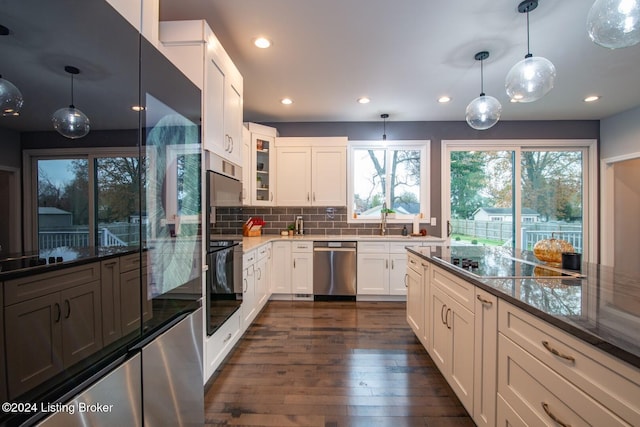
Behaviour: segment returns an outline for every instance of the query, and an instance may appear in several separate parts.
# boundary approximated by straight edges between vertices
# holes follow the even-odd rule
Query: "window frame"
[[[88,220],[89,234],[89,246],[95,246],[96,219],[95,214],[95,159],[107,157],[140,157],[139,147],[119,147],[115,148],[105,147],[88,147],[84,148],[38,149],[23,150],[23,180],[25,193],[23,214],[24,224],[24,251],[38,251],[38,217],[37,213],[38,197],[37,186],[38,182],[37,171],[37,161],[42,160],[83,159],[88,160],[88,181],[89,191],[88,198],[89,216]]]
[[[379,223],[381,218],[367,218],[355,217],[353,208],[354,200],[354,172],[355,168],[353,163],[355,158],[354,152],[357,150],[365,150],[369,149],[380,150],[384,149],[389,151],[398,150],[407,150],[420,151],[420,222],[429,222],[430,216],[430,178],[431,174],[430,167],[430,140],[394,140],[392,141],[349,141],[347,152],[347,223],[357,224],[368,223]],[[387,223],[405,223],[413,221],[414,215],[400,215],[393,218],[387,218]],[[385,193],[389,198],[391,183],[389,179],[385,179],[387,188]],[[390,202],[388,199],[387,203],[390,207]],[[386,156],[387,160],[391,156]]]
[[[567,150],[574,151],[583,151],[583,232],[590,237],[583,251],[583,259],[590,262],[597,262],[598,258],[599,237],[598,230],[598,166],[597,139],[550,139],[546,140],[534,139],[515,140],[442,140],[441,159],[441,169],[442,173],[441,182],[442,187],[441,198],[442,213],[441,230],[442,236],[447,236],[447,224],[451,218],[450,203],[450,156],[452,151],[513,151],[515,155],[514,161],[517,165],[521,165],[521,153],[527,151],[538,151],[542,150],[553,151]],[[517,197],[513,201],[515,208],[514,226],[516,230],[521,230],[521,202],[520,193],[516,192]],[[520,166],[516,170],[515,182],[521,183]]]

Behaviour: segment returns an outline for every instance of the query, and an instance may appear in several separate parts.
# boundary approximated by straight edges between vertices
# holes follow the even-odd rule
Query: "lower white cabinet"
[[[292,284],[291,279],[292,261],[291,242],[287,241],[277,241],[272,243],[271,276],[271,290],[272,294],[282,294],[286,295],[292,293]]]
[[[424,308],[424,293],[425,293],[423,268],[421,264],[421,260],[415,255],[409,255],[407,266],[407,275],[406,279],[407,287],[407,303],[406,307],[407,313],[407,321],[414,332],[419,339],[424,335],[423,331],[425,327]],[[421,343],[426,346],[426,343]]]
[[[205,384],[211,376],[220,365],[223,360],[230,352],[241,336],[241,325],[242,321],[241,316],[242,310],[238,310],[230,316],[220,328],[216,330],[212,336],[206,337],[205,342],[205,354],[206,360],[204,376]]]
[[[405,278],[407,270],[407,264],[406,243],[386,242],[358,242],[357,269],[358,273],[357,280],[357,295],[406,295],[407,291],[407,286],[405,282]]]
[[[605,426],[628,425],[640,425],[640,371],[526,312],[500,299],[498,306],[498,392],[504,402],[516,412],[526,425],[553,425],[559,422],[572,426],[589,425]],[[504,425],[508,411],[498,410],[497,425]]]
[[[255,270],[256,254],[255,250],[253,250],[243,254],[242,284],[243,289],[241,309],[242,317],[242,323],[241,327],[243,331],[248,327],[255,318],[257,314],[257,296],[255,286]]]
[[[258,311],[259,313],[266,303],[270,296],[270,288],[271,252],[271,244],[267,244],[257,248],[257,258],[255,270],[255,284],[256,296],[255,300],[257,313]]]
[[[292,293],[298,295],[306,295],[311,296],[313,293],[313,241],[301,241],[292,243],[291,251],[292,253],[292,268],[291,273]]]
[[[497,364],[497,341],[498,315],[498,301],[497,297],[481,289],[476,288],[476,295],[474,315],[475,319],[474,364],[474,393],[473,418],[477,426],[496,426]]]
[[[472,415],[473,411],[474,354],[474,314],[449,295],[436,283],[431,282],[431,318],[430,327],[431,345],[429,353],[437,366],[456,394],[467,411]],[[438,268],[432,266],[432,271]]]

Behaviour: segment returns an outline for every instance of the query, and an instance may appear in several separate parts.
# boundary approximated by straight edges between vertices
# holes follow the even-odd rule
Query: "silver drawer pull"
[[[232,333],[228,333],[227,337],[223,340],[224,343],[228,342],[232,337]]]
[[[477,297],[477,301],[478,300],[483,304],[490,306],[492,306],[493,302],[484,298],[480,295],[478,293]]]
[[[557,418],[557,416],[553,414],[549,408],[548,404],[544,402],[541,402],[542,407],[548,416],[555,422],[559,425],[563,427],[571,427],[571,425],[564,422]]]
[[[551,353],[556,356],[564,359],[569,361],[573,363],[575,363],[575,358],[572,356],[566,355],[560,352],[556,349],[551,346],[548,341],[542,341],[542,345]]]

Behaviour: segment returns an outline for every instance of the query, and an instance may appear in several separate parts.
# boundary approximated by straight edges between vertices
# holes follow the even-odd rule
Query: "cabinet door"
[[[251,149],[251,133],[244,125],[242,128],[242,141],[243,145],[242,154],[242,161],[241,165],[242,169],[242,203],[245,207],[251,205],[251,194],[252,190],[251,183],[252,183],[251,179],[255,166],[252,165],[252,156],[253,152]]]
[[[292,270],[292,291],[296,294],[313,294],[313,272],[312,268],[313,257],[313,253],[293,253],[292,258],[293,267]]]
[[[388,254],[379,254],[359,253],[357,256],[357,293],[365,295],[389,295],[389,279],[390,263]]]
[[[268,267],[268,257],[266,256],[259,260],[256,264],[255,278],[256,284],[256,304],[258,312],[265,304],[267,299],[269,291],[268,274],[269,274]]]
[[[225,76],[222,68],[209,57],[205,62],[205,85],[203,93],[204,98],[203,113],[203,148],[221,155],[225,154],[225,146],[226,142],[224,132],[224,98]]]
[[[446,322],[449,298],[438,286],[431,286],[431,300],[430,304],[431,320],[429,324],[431,341],[430,354],[435,363],[443,375],[448,380],[448,374],[450,371],[451,345],[451,334]]]
[[[243,300],[241,305],[242,315],[242,325],[243,331],[247,329],[257,314],[255,283],[255,264],[251,264],[243,268]]]
[[[291,251],[291,246],[290,242],[274,242],[272,245],[272,251],[271,286],[271,293],[292,294],[291,275],[292,266]]]
[[[141,284],[140,269],[135,269],[120,274],[120,297],[121,325],[123,336],[140,329],[141,325]],[[142,277],[143,281],[147,277]]]
[[[474,357],[474,315],[454,299],[450,299],[445,319],[451,335],[450,362],[450,376],[449,383],[456,394],[469,413],[473,413]]]
[[[312,175],[311,181],[312,185],[312,204],[316,206],[346,206],[346,147],[312,147],[312,163],[311,167]]]
[[[61,333],[62,311],[59,293],[54,293],[9,306],[5,308],[6,346],[6,354],[8,389],[9,397],[14,398],[34,387],[63,370]]]
[[[0,401],[4,402],[7,401],[7,390],[6,383],[7,385],[5,360],[6,354],[4,332],[5,328],[4,323],[4,302],[3,297],[4,293],[0,291]],[[4,286],[2,282],[0,282],[0,286]]]
[[[102,316],[102,339],[105,346],[119,339],[122,335],[121,319],[120,300],[120,264],[118,258],[101,262],[101,294]]]
[[[100,292],[100,280],[64,290],[59,294],[62,308],[62,339],[63,359],[65,367],[72,365],[101,349],[102,345],[102,336]]]
[[[227,83],[225,87],[224,100],[224,112],[225,134],[226,144],[225,153],[227,158],[232,162],[237,164],[241,164],[242,154],[242,100],[241,89],[231,83]]]
[[[475,423],[479,426],[496,426],[497,363],[497,348],[498,312],[497,297],[486,292],[476,288],[475,328],[474,359],[474,405],[473,416]]]
[[[390,266],[389,277],[389,295],[407,295],[407,287],[405,281],[405,277],[407,269],[407,254],[406,253],[393,253],[389,255],[389,262]]]
[[[423,333],[421,340],[428,352],[430,352],[431,342],[431,330],[430,325],[432,321],[431,290],[431,266],[428,262],[421,261],[422,270],[423,300],[424,317],[423,318],[424,324]]]
[[[307,206],[311,205],[311,147],[277,147],[277,161],[278,167],[276,173],[276,182],[278,190],[277,195],[277,205],[282,206]]]
[[[251,169],[252,173],[251,181],[249,185],[253,189],[252,194],[252,204],[259,206],[270,206],[274,204],[276,197],[275,188],[277,185],[277,180],[274,175],[277,171],[275,165],[277,160],[274,154],[274,137],[253,133],[251,134],[253,156]]]
[[[423,292],[424,288],[422,284],[423,280],[422,274],[419,273],[420,265],[419,261],[411,257],[410,256],[409,261],[410,268],[407,268],[407,300],[406,304],[407,312],[407,321],[418,338],[421,338],[423,334],[424,322],[424,305]]]

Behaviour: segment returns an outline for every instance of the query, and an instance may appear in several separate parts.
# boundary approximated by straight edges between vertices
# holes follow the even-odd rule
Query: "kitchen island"
[[[554,423],[561,425],[640,425],[640,349],[638,342],[640,319],[640,279],[604,266],[583,263],[580,271],[566,270],[541,263],[529,252],[500,247],[456,246],[408,247],[408,277],[407,320],[416,334],[478,425],[534,425]]]

